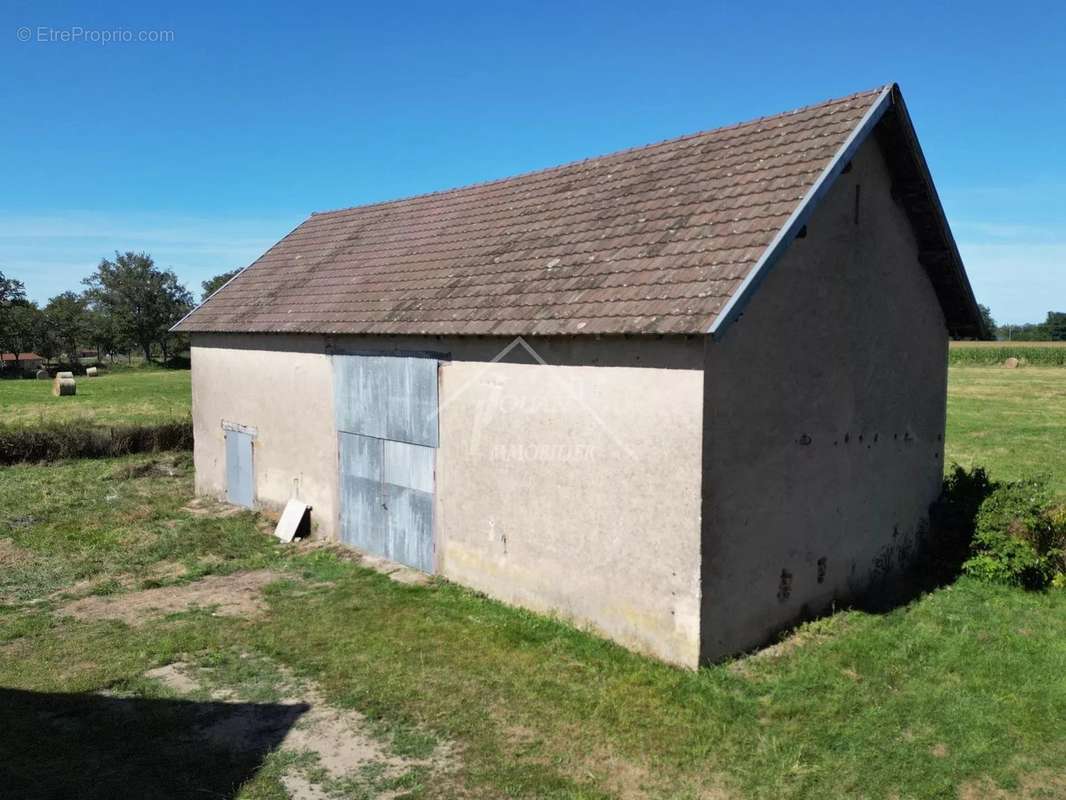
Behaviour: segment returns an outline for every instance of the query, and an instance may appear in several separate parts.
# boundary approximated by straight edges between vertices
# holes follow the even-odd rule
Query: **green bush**
[[[987,581],[1039,588],[1063,582],[1056,576],[1066,573],[1066,515],[1052,508],[1052,497],[1046,478],[1028,478],[998,485],[981,504],[976,516],[970,556],[963,565],[964,572]]]
[[[73,458],[96,458],[148,452],[191,450],[193,445],[192,423],[189,419],[156,424],[107,427],[87,425],[80,423],[60,423],[36,427],[0,426],[0,465],[24,462],[45,462]]]
[[[935,585],[950,583],[957,578],[964,562],[970,556],[978,512],[986,498],[997,488],[983,467],[975,467],[968,471],[955,463],[944,481],[940,496],[930,509],[930,528],[926,546],[926,556],[922,561],[928,579]]]

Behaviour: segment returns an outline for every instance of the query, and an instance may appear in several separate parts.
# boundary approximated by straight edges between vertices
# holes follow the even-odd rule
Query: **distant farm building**
[[[249,506],[280,506],[293,497],[312,505],[317,534],[457,581],[513,604],[561,615],[627,645],[688,667],[764,643],[784,626],[864,592],[912,557],[942,480],[948,335],[977,336],[982,320],[899,91],[890,86],[791,112],[504,180],[312,216],[175,327],[191,334],[197,490]]]
[[[17,369],[23,372],[31,373],[41,368],[46,361],[43,357],[33,352],[15,353],[2,353],[0,356],[4,369]]]

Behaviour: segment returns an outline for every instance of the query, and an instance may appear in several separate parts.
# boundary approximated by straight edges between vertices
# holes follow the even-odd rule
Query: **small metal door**
[[[342,541],[376,555],[429,572],[433,571],[433,508],[435,453],[437,442],[437,360],[410,356],[334,356],[336,419],[339,433]]]
[[[227,499],[230,503],[250,508],[254,507],[254,492],[253,437],[248,433],[235,430],[225,430],[226,456]]]

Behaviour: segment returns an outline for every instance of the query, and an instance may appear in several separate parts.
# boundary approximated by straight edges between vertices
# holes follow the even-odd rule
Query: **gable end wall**
[[[842,174],[811,217],[805,238],[795,240],[771,271],[743,314],[718,341],[708,341],[705,382],[701,656],[706,662],[769,642],[783,628],[878,587],[912,556],[942,481],[946,391],[947,334],[944,317],[929,279],[919,263],[917,245],[905,213],[892,199],[890,175],[875,139],[862,145],[849,171]]]

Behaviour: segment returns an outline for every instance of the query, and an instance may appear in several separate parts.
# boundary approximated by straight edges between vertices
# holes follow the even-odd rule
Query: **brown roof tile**
[[[589,333],[705,333],[881,93],[879,89],[787,113],[520,176],[421,196],[313,215],[178,325],[181,331],[543,335]]]

